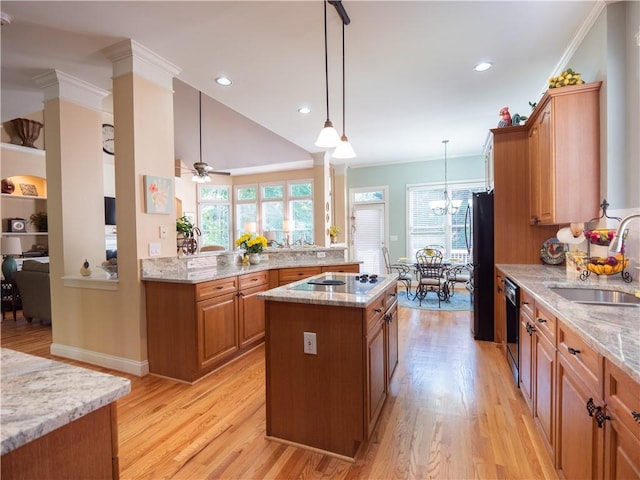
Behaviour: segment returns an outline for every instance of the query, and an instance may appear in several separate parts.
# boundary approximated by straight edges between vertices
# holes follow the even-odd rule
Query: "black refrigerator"
[[[473,336],[477,340],[494,341],[494,335],[494,206],[494,195],[492,191],[474,193],[472,200],[472,224],[471,228],[472,240],[473,280],[473,320],[471,326]]]

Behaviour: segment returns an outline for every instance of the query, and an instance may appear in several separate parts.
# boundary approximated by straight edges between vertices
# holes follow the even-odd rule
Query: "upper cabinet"
[[[549,89],[537,106],[527,123],[528,131],[529,177],[530,186],[529,193],[530,220],[532,224],[542,224],[546,225],[585,221],[598,216],[600,193],[599,93],[601,82]]]

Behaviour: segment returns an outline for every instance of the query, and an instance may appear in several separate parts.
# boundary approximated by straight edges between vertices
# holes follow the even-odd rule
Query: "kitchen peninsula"
[[[364,274],[324,273],[258,294],[266,301],[266,380],[267,438],[314,449],[348,460],[353,460],[361,444],[370,439],[387,397],[389,382],[398,361],[397,275],[378,277]]]
[[[257,296],[260,292],[324,272],[359,272],[359,262],[345,260],[345,247],[310,247],[267,249],[258,265],[243,266],[237,262],[238,252],[225,252],[182,257],[152,258],[142,260],[141,268],[146,292],[147,341],[150,372],[191,383],[263,343],[265,318],[263,300]]]
[[[66,478],[83,479],[88,478],[117,479],[119,475],[116,400],[130,392],[130,380],[2,348],[1,353],[2,372],[1,379],[1,478]]]

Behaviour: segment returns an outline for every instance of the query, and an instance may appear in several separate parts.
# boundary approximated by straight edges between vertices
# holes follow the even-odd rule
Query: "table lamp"
[[[17,264],[13,256],[18,256],[22,255],[22,251],[20,239],[16,237],[3,237],[1,243],[1,254],[5,257],[2,266],[2,270],[5,280],[12,281],[14,274],[17,270]]]

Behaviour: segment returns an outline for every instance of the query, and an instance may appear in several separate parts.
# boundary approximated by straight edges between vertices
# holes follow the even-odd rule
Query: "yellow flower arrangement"
[[[329,236],[333,237],[337,237],[339,235],[340,231],[339,227],[335,225],[331,225],[329,228]]]
[[[246,233],[242,235],[235,241],[235,245],[245,250],[246,254],[258,254],[262,253],[267,246],[267,239],[263,236],[259,235],[254,237],[252,233]]]

